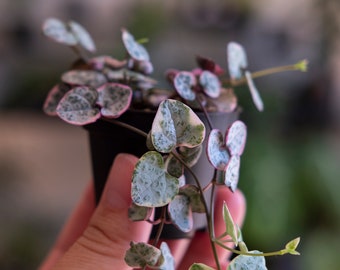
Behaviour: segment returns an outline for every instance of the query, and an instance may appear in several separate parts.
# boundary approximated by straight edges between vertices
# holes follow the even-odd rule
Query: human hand
[[[122,270],[129,269],[124,260],[125,252],[129,247],[131,241],[140,242],[147,242],[151,231],[151,225],[147,222],[133,222],[128,219],[127,211],[131,203],[130,195],[132,172],[138,159],[134,156],[126,154],[120,154],[116,158],[111,169],[106,186],[99,204],[95,208],[94,189],[92,183],[88,186],[78,205],[75,209],[59,236],[54,246],[39,268],[41,270],[95,269],[117,269]],[[178,265],[177,269],[188,269],[193,262],[199,262],[214,266],[213,253],[207,248],[210,244],[209,237],[206,232],[197,232],[193,239],[166,240]],[[245,213],[245,200],[240,190],[232,194],[227,187],[220,187],[217,189],[216,202],[215,230],[217,236],[225,230],[225,225],[221,214],[223,201],[225,201],[236,223],[241,226]],[[218,254],[221,259],[221,264],[225,267],[230,254],[226,249],[218,248]]]

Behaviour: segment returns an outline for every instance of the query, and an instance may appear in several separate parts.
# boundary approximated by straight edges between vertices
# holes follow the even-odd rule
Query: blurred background
[[[196,65],[194,56],[198,54],[215,59],[222,67],[226,67],[225,46],[230,40],[243,44],[248,54],[249,68],[254,71],[269,67],[290,64],[306,58],[310,63],[308,73],[288,72],[255,80],[265,102],[265,110],[262,114],[256,111],[246,88],[236,88],[240,106],[244,109],[240,117],[248,124],[248,141],[242,161],[240,187],[247,197],[248,212],[243,231],[248,248],[264,251],[279,250],[289,240],[301,235],[300,256],[288,256],[269,258],[267,264],[269,269],[338,269],[340,244],[340,167],[340,45],[339,41],[340,17],[340,2],[336,0],[298,0],[294,1],[276,0],[188,0],[184,1],[130,0],[70,0],[66,1],[38,0],[24,1],[0,0],[0,269],[36,269],[52,244],[64,222],[91,176],[87,134],[82,128],[69,125],[58,119],[45,116],[41,109],[47,92],[58,80],[60,75],[76,58],[72,51],[43,37],[41,33],[41,24],[48,17],[77,21],[87,28],[95,40],[99,55],[109,54],[123,59],[123,48],[120,38],[120,28],[125,27],[138,38],[146,37],[150,40],[147,44],[155,69],[154,76],[163,81],[163,75],[167,68],[190,69]]]

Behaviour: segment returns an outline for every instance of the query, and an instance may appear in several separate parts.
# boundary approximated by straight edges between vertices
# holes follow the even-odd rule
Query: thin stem
[[[88,63],[89,61],[89,57],[84,53],[83,53],[77,45],[73,45],[75,46],[70,46],[70,47],[84,62]]]
[[[204,114],[210,129],[211,131],[213,128],[213,126],[209,116],[205,107],[202,101],[202,99],[198,94],[196,99],[200,106],[202,111],[203,111]]]
[[[166,218],[166,207],[162,207],[160,221],[161,221],[160,223],[155,237],[153,243],[154,246],[158,246],[157,245],[160,239],[161,234],[163,230]]]
[[[148,137],[147,133],[133,126],[114,119],[106,118],[102,118],[102,120],[112,123],[125,128],[130,130],[140,135],[145,137],[146,138]]]

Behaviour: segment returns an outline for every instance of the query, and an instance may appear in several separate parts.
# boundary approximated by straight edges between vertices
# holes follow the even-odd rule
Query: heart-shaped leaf
[[[128,86],[116,83],[109,83],[104,85],[97,89],[98,93],[98,99],[97,104],[101,105],[101,114],[106,117],[113,118],[117,118],[122,114],[129,108],[132,98],[132,89]]]
[[[153,122],[151,132],[152,143],[157,151],[164,153],[168,153],[178,146],[185,146],[191,148],[198,146],[203,142],[205,135],[205,126],[196,114],[191,109],[191,108],[179,101],[169,99],[164,101],[160,104]]]
[[[236,257],[229,263],[228,270],[255,270],[253,269],[260,270],[267,270],[267,268],[265,264],[265,260],[264,256],[256,256],[244,255],[240,255]],[[259,254],[261,254],[261,252],[254,250],[256,251],[250,251],[250,253]]]
[[[226,143],[228,148],[231,155],[236,155],[241,156],[244,150],[245,144],[246,144],[247,134],[247,128],[245,124],[241,121],[237,120],[230,126],[227,132],[226,139]]]
[[[222,213],[224,221],[226,227],[226,231],[227,233],[231,238],[236,246],[238,245],[238,229],[233,219],[226,203],[224,201],[223,206],[223,213]]]
[[[150,61],[150,58],[148,53],[144,46],[137,42],[133,36],[133,35],[129,33],[126,29],[122,29],[122,39],[125,47],[130,56],[134,59],[140,61]]]
[[[217,76],[211,72],[206,70],[202,72],[199,78],[200,85],[202,86],[204,93],[208,96],[212,98],[215,98],[219,97],[221,90],[221,84]]]
[[[61,78],[63,82],[73,85],[81,85],[90,86],[96,88],[97,88],[107,82],[106,78],[105,77],[102,73],[96,71],[90,70],[72,70],[63,74]]]
[[[131,242],[130,247],[127,251],[124,258],[125,262],[131,267],[138,268],[142,268],[146,266],[155,266],[159,265],[161,260],[163,260],[161,250],[149,244],[143,243],[138,243]]]
[[[167,244],[166,242],[162,242],[160,246],[160,250],[161,250],[164,261],[159,267],[160,270],[175,270],[175,261],[173,256],[171,253],[170,249]]]
[[[68,92],[70,89],[71,88],[67,85],[63,83],[62,83],[55,85],[50,91],[47,96],[45,101],[43,107],[44,112],[48,115],[53,116],[57,115],[56,109],[60,101],[67,91]]]
[[[75,46],[78,42],[76,38],[73,34],[67,27],[65,23],[58,19],[54,18],[48,18],[43,24],[42,30],[45,35],[55,41],[69,46]]]
[[[195,100],[196,96],[195,92],[191,89],[196,85],[197,82],[195,77],[193,73],[186,71],[181,71],[176,74],[174,78],[173,83],[175,88],[178,93],[183,99],[191,101]]]
[[[207,145],[207,155],[208,159],[213,166],[217,169],[220,170],[224,170],[230,158],[229,152],[223,139],[223,136],[220,130],[216,129],[212,129],[210,133],[208,138]]]
[[[190,202],[188,197],[184,195],[178,195],[169,203],[168,210],[169,214],[172,221],[175,226],[179,229],[184,232],[188,232],[192,230],[193,225],[192,212],[190,206]]]
[[[95,52],[96,51],[96,47],[94,42],[87,30],[81,25],[78,23],[74,21],[70,21],[69,24],[69,26],[72,32],[81,46],[87,50],[91,52]]]
[[[264,105],[261,97],[255,85],[250,72],[246,70],[245,75],[247,82],[252,98],[253,101],[256,107],[259,111],[263,111],[264,109]]]
[[[227,54],[228,64],[229,74],[232,79],[240,79],[243,75],[243,70],[248,66],[246,53],[242,45],[239,44],[235,42],[229,42],[227,46]]]
[[[186,164],[189,167],[191,167],[195,165],[198,161],[201,155],[202,151],[202,145],[198,145],[198,146],[191,148],[187,148],[189,147],[182,146],[178,148],[178,152],[182,159]]]
[[[133,203],[132,203],[128,210],[128,216],[130,220],[135,221],[141,221],[148,220],[150,217],[152,213],[153,208],[147,207],[139,206]]]
[[[182,187],[181,186],[179,193],[179,194],[187,196],[189,199],[192,212],[201,213],[205,213],[205,209],[204,204],[201,197],[199,189],[196,186],[192,185],[186,185]]]
[[[59,117],[65,121],[72,124],[77,125],[83,125],[91,123],[96,121],[100,117],[100,113],[99,109],[94,106],[96,102],[98,94],[96,90],[90,87],[81,86],[83,87],[76,87],[67,92],[64,97],[60,101],[56,110]]]
[[[158,207],[166,205],[178,194],[179,186],[179,180],[167,173],[165,169],[163,158],[158,152],[153,151],[149,151],[140,158],[135,167],[132,180],[132,200],[136,205],[148,207]]]
[[[225,185],[227,186],[234,192],[237,188],[239,178],[240,162],[240,157],[238,156],[231,156],[231,158],[230,158],[225,171]]]

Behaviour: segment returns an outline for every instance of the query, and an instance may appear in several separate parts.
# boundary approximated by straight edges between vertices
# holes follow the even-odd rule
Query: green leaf
[[[214,270],[214,268],[212,268],[204,264],[200,263],[194,263],[194,264],[190,266],[189,270]]]
[[[192,212],[201,213],[205,213],[205,209],[204,204],[200,195],[200,193],[199,188],[193,185],[186,185],[182,187],[181,186],[179,193],[179,194],[187,196],[189,199]]]
[[[56,42],[61,43],[65,45],[71,46],[75,46],[78,42],[76,38],[73,34],[74,33],[70,32],[65,23],[58,19],[54,18],[47,18],[43,24],[42,29],[42,30],[45,35],[50,38]]]
[[[193,225],[192,212],[190,206],[190,202],[188,197],[184,195],[178,195],[169,203],[168,210],[169,214],[173,224],[179,229],[184,232],[188,232],[192,230]]]
[[[90,70],[70,70],[72,71],[65,72],[62,76],[61,78],[63,82],[73,85],[81,85],[90,86],[96,88],[106,83],[107,81],[105,77],[102,73],[96,71]]]
[[[303,72],[306,72],[308,69],[308,60],[304,59],[305,60],[302,60],[296,63],[294,66],[297,70],[299,70]]]
[[[160,260],[162,260],[162,256],[161,251],[157,248],[151,245],[144,243],[138,243],[130,242],[130,247],[127,251],[124,258],[125,262],[131,267],[141,267],[150,266],[150,267],[158,265]]]
[[[227,206],[226,202],[224,202],[223,205],[223,216],[224,222],[226,226],[226,231],[227,233],[231,238],[236,246],[237,246],[238,242],[238,230],[236,225]]]
[[[188,167],[191,167],[195,165],[198,161],[201,155],[202,151],[202,145],[198,145],[198,146],[191,148],[187,148],[189,147],[182,146],[178,148],[178,152],[181,157],[181,159],[185,162]]]
[[[169,99],[164,101],[160,104],[152,125],[151,134],[153,144],[156,150],[162,153],[169,153],[178,146],[185,146],[191,148],[198,146],[203,142],[205,135],[205,126],[196,114],[186,105],[179,101]]]
[[[141,221],[148,220],[150,217],[152,213],[153,208],[147,207],[139,206],[133,203],[132,203],[128,210],[128,216],[130,220],[135,221]]]
[[[219,170],[224,170],[226,167],[230,158],[230,156],[222,135],[221,131],[217,129],[213,129],[210,133],[208,138],[207,145],[207,156],[209,161],[214,167],[215,168]]]
[[[114,83],[109,83],[104,85],[97,89],[99,95],[97,103],[101,106],[101,114],[106,117],[113,118],[117,118],[122,114],[129,108],[132,98],[132,89],[128,86],[122,84]]]
[[[264,256],[256,256],[244,255],[240,255],[236,257],[229,263],[228,270],[267,270],[267,268],[265,264],[265,260]],[[259,254],[262,252],[256,251],[250,251],[250,253]]]
[[[91,123],[95,121],[101,117],[99,109],[94,106],[96,102],[98,94],[96,90],[90,87],[82,86],[80,87],[76,87],[72,89],[68,92],[65,95],[60,101],[56,109],[57,114],[60,118],[69,123],[76,125],[83,125]]]
[[[159,207],[167,204],[178,194],[179,186],[179,180],[167,173],[164,164],[163,157],[158,153],[154,151],[149,151],[140,158],[135,167],[132,180],[132,199],[134,203],[140,206],[151,207]]]
[[[175,261],[168,246],[166,242],[162,242],[160,246],[160,247],[164,260],[163,262],[159,267],[160,270],[175,270]]]
[[[217,76],[213,73],[207,70],[204,70],[201,74],[199,78],[200,85],[202,86],[204,93],[208,96],[212,98],[218,98],[221,92],[221,84]]]
[[[261,97],[255,85],[250,72],[249,71],[245,71],[245,75],[249,89],[253,102],[258,110],[261,112],[264,110],[264,105]]]
[[[184,172],[184,168],[183,164],[172,155],[169,155],[166,160],[166,164],[167,172],[171,175],[178,178],[182,176]]]
[[[197,84],[196,79],[193,73],[186,71],[183,71],[179,72],[175,75],[173,83],[175,88],[178,93],[183,99],[191,101],[195,100],[196,96],[195,92],[191,89]]]
[[[243,75],[243,70],[248,66],[246,53],[242,45],[239,44],[235,42],[229,42],[227,46],[227,54],[228,64],[229,74],[232,79],[240,79]]]
[[[286,244],[285,247],[286,252],[293,255],[300,255],[300,253],[296,251],[296,249],[298,246],[300,241],[300,237],[297,237]]]
[[[129,33],[126,29],[122,29],[122,39],[125,47],[130,56],[134,59],[140,61],[150,61],[150,58],[148,53],[144,46],[139,43],[135,40],[134,36]]]
[[[69,26],[72,32],[81,46],[87,50],[91,52],[95,52],[96,51],[96,47],[94,42],[92,38],[88,32],[83,26],[78,23],[74,21],[70,21],[69,24]]]

